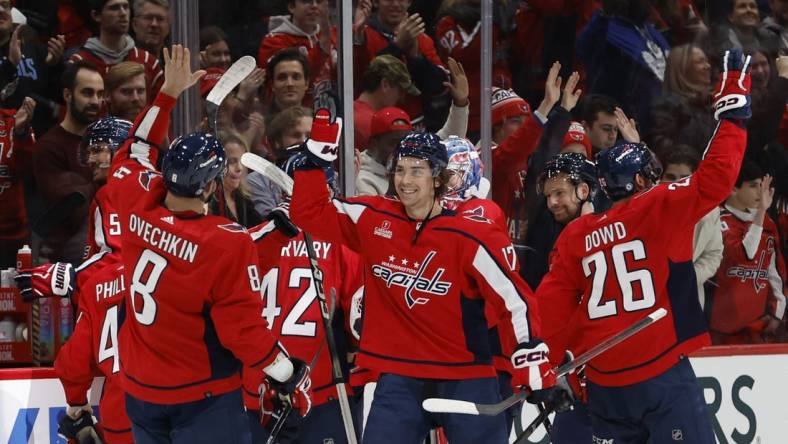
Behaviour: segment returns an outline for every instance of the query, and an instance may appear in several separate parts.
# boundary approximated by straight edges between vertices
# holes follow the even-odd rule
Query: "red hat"
[[[493,87],[492,92],[492,103],[491,107],[492,117],[492,124],[495,125],[501,124],[507,118],[518,116],[529,116],[531,112],[527,102],[510,89],[505,89]]]
[[[386,132],[395,131],[408,131],[412,130],[412,126],[409,115],[402,109],[395,107],[385,107],[374,113],[372,117],[371,123],[370,138]]]
[[[564,137],[561,147],[562,149],[567,146],[573,144],[579,144],[584,146],[586,150],[586,154],[587,158],[592,159],[592,145],[583,125],[577,121],[572,121]]]
[[[216,67],[207,68],[206,73],[200,80],[200,93],[203,98],[207,97],[208,94],[211,90],[218,82],[222,76],[225,71],[224,69]]]

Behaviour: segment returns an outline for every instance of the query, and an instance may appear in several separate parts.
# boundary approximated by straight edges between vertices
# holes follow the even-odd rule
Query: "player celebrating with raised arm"
[[[658,308],[666,308],[669,314],[652,328],[656,333],[635,336],[590,361],[586,368],[589,409],[595,442],[636,443],[666,443],[678,440],[702,444],[715,442],[704,399],[686,355],[710,342],[705,321],[699,305],[692,259],[693,231],[697,221],[727,197],[736,179],[746,145],[745,121],[750,117],[748,58],[744,59],[740,50],[725,52],[723,72],[716,90],[714,109],[719,123],[702,162],[696,173],[678,182],[654,186],[661,170],[652,153],[642,144],[622,143],[597,154],[599,184],[615,203],[607,212],[582,216],[568,225],[559,236],[552,254],[550,270],[537,290],[544,328],[543,334],[554,353],[550,360],[561,361],[565,347],[580,354]]]
[[[554,385],[555,378],[547,370],[548,347],[539,339],[539,316],[529,288],[519,276],[513,248],[503,228],[484,217],[467,217],[441,207],[440,196],[446,189],[448,153],[436,135],[428,133],[410,133],[398,144],[389,168],[397,198],[374,196],[329,201],[322,169],[335,159],[342,120],[331,115],[335,104],[318,99],[325,107],[318,107],[310,138],[305,144],[310,159],[297,169],[291,212],[294,224],[326,240],[347,245],[365,259],[365,303],[357,364],[381,373],[362,436],[363,443],[420,443],[434,424],[443,426],[450,443],[507,443],[504,415],[490,416],[430,415],[422,409],[421,402],[431,394],[476,402],[494,403],[500,400],[485,319],[485,303],[492,304],[501,318],[500,327],[509,329],[519,344],[511,355],[515,371],[513,386],[532,388],[534,400],[561,393]]]
[[[176,139],[164,155],[161,175],[153,166],[169,126],[169,116],[179,95],[198,81],[205,71],[191,72],[189,50],[175,44],[170,52],[164,49],[165,81],[153,104],[138,117],[130,136],[113,160],[109,178],[113,193],[111,197],[119,211],[124,277],[128,292],[126,300],[126,321],[120,335],[121,375],[135,443],[250,443],[251,439],[241,399],[239,371],[242,363],[257,371],[264,371],[274,389],[294,403],[308,403],[308,370],[304,363],[289,358],[261,317],[260,282],[254,245],[245,229],[223,218],[205,214],[205,202],[213,192],[226,164],[223,148],[213,134],[197,133]]]

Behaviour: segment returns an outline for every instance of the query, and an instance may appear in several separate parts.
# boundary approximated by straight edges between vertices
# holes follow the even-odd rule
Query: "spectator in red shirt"
[[[402,61],[391,55],[381,55],[372,60],[365,72],[361,82],[362,92],[354,102],[354,141],[357,149],[364,150],[369,142],[372,118],[374,113],[383,108],[398,105],[406,94],[416,95],[421,94],[413,83],[407,68]]]
[[[450,57],[461,63],[465,70],[470,86],[470,104],[468,130],[470,134],[469,139],[475,143],[478,139],[478,133],[480,129],[480,120],[481,56],[481,29],[479,0],[465,0],[452,3],[442,11],[443,17],[438,20],[435,39],[438,43],[438,52],[444,62]],[[511,88],[511,77],[506,58],[506,40],[502,38],[502,34],[497,23],[493,23],[493,69],[492,86],[504,88]]]
[[[145,50],[158,57],[160,57],[163,48],[167,39],[170,34],[170,4],[169,0],[134,0],[133,7],[133,21],[132,25],[137,46]]]
[[[334,47],[336,31],[330,27],[328,16],[328,0],[287,0],[287,6],[290,16],[285,15],[272,17],[269,21],[270,32],[262,39],[257,58],[258,66],[265,67],[272,56],[282,49],[295,48],[307,57],[311,75],[311,86],[320,89],[330,87],[332,72],[332,58],[336,58],[336,51]],[[322,82],[328,82],[327,86]]]
[[[69,58],[70,62],[85,60],[95,65],[101,74],[105,75],[111,67],[123,61],[132,61],[142,64],[145,68],[146,74],[147,90],[150,100],[157,94],[163,81],[163,72],[157,57],[142,48],[137,48],[133,38],[128,34],[130,17],[129,4],[128,0],[91,0],[91,17],[99,25],[99,36],[91,38],[74,54]]]
[[[444,84],[448,79],[447,73],[437,53],[434,42],[425,32],[425,25],[418,13],[408,16],[407,11],[411,4],[411,0],[377,0],[377,14],[373,15],[363,24],[357,22],[354,40],[354,78],[361,78],[363,69],[368,66],[375,57],[385,54],[389,54],[402,60],[406,65],[416,86],[422,92],[421,96],[409,95],[402,107],[410,116],[414,127],[421,128],[426,127],[432,131],[441,127],[444,121],[442,113],[431,113],[428,117],[424,112],[425,107],[431,105],[432,99],[446,91]]]

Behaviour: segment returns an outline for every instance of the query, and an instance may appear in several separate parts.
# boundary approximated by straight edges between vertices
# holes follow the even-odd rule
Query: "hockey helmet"
[[[440,138],[434,133],[411,132],[401,139],[396,148],[389,162],[389,173],[392,175],[399,159],[405,157],[411,157],[428,161],[432,171],[432,176],[436,177],[447,167],[448,161],[448,156],[446,148],[441,142]]]
[[[226,169],[227,161],[224,150],[219,140],[212,134],[201,132],[197,132],[178,138],[172,142],[162,161],[161,169],[166,188],[174,194],[185,197],[199,197],[211,181],[221,178]]]
[[[130,131],[132,127],[132,123],[126,120],[115,117],[109,116],[100,119],[88,126],[82,139],[80,146],[80,159],[83,164],[87,164],[87,160],[92,151],[108,148],[114,154],[120,146],[129,136]]]
[[[448,157],[447,169],[455,173],[459,178],[459,184],[449,188],[447,192],[443,197],[444,200],[459,201],[464,201],[472,197],[479,188],[483,172],[483,165],[480,157],[476,149],[471,142],[466,139],[455,136],[452,136],[441,142],[446,148]]]
[[[538,185],[538,192],[543,193],[545,182],[564,173],[575,187],[582,182],[587,184],[589,188],[589,198],[590,200],[598,189],[597,174],[596,167],[593,162],[589,160],[583,155],[579,153],[569,152],[558,154],[546,162],[544,169],[539,178]]]
[[[662,167],[654,154],[645,144],[639,143],[621,142],[612,147],[598,153],[596,157],[597,169],[597,176],[601,187],[612,201],[616,201],[633,195],[637,190],[635,179],[635,174],[639,174],[644,178],[656,184],[662,172]]]

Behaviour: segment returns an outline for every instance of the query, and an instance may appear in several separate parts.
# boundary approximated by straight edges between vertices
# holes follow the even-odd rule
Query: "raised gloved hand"
[[[322,93],[315,100],[314,107],[315,111],[309,139],[305,143],[311,159],[318,165],[322,167],[330,166],[333,161],[337,158],[342,126],[342,118],[337,115],[337,100],[331,93]]]
[[[302,417],[306,416],[311,409],[311,381],[309,377],[310,369],[304,361],[290,357],[289,361],[292,367],[291,376],[282,382],[277,379],[279,368],[290,367],[284,360],[289,358],[280,358],[273,364],[266,368],[266,375],[260,387],[259,392],[264,424],[270,420],[270,416],[277,412],[281,412],[287,403]]]
[[[23,269],[15,278],[17,288],[20,290],[21,297],[27,302],[40,298],[53,297],[58,297],[69,298],[73,292],[76,276],[73,267],[70,263],[57,262],[53,264],[47,264],[28,269]]]
[[[531,391],[527,399],[530,403],[545,403],[547,407],[559,411],[568,410],[572,402],[571,390],[563,377],[558,385],[556,375],[549,361],[549,348],[545,343],[537,339],[529,342],[520,344],[512,353],[511,360],[515,370],[512,376],[512,385],[516,390],[525,388]]]
[[[79,444],[98,444],[102,443],[94,427],[94,420],[92,416],[92,408],[88,405],[82,406],[69,406],[65,415],[62,416],[58,422],[58,434],[69,440],[75,440]]]
[[[270,211],[266,218],[273,221],[277,229],[281,230],[286,236],[291,238],[295,236],[299,233],[299,230],[295,224],[290,220],[289,209],[290,201],[286,199]]]
[[[751,79],[749,74],[750,56],[744,56],[742,50],[737,48],[726,51],[723,60],[723,71],[720,75],[718,83],[714,90],[714,102],[713,107],[715,119],[745,120],[750,118],[752,114],[750,93]]]

